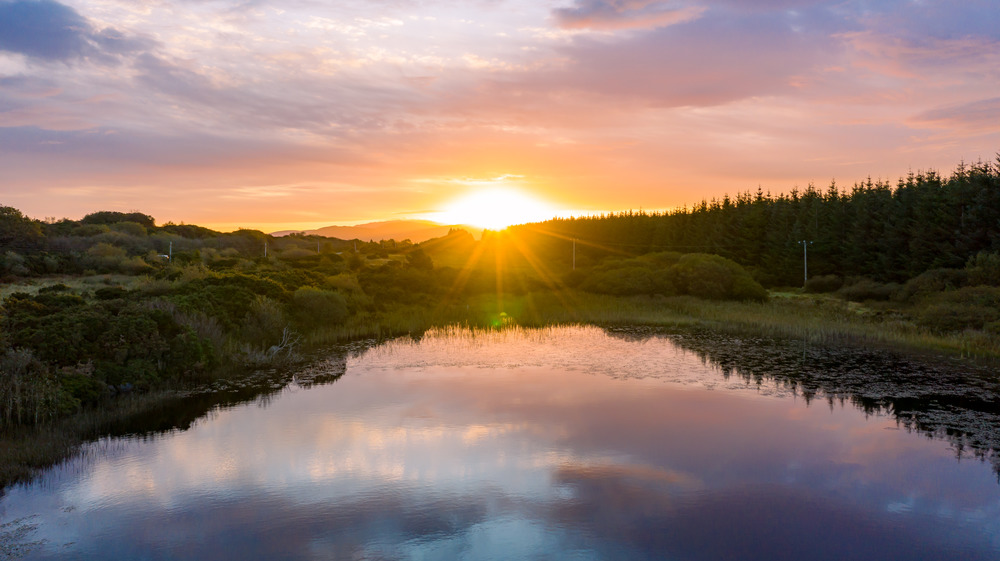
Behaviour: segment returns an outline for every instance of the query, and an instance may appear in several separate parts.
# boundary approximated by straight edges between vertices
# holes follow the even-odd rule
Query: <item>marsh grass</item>
[[[30,481],[37,470],[48,467],[72,456],[78,452],[82,443],[95,438],[106,432],[111,426],[119,424],[130,417],[150,411],[163,405],[169,397],[176,396],[172,391],[122,396],[110,402],[106,407],[90,409],[53,422],[32,426],[11,426],[0,432],[0,490],[18,482]]]
[[[766,302],[727,302],[703,300],[688,296],[660,297],[643,296],[623,297],[592,294],[578,291],[545,291],[498,298],[494,295],[472,297],[460,303],[440,305],[430,310],[423,307],[398,307],[383,313],[361,315],[342,325],[322,328],[312,333],[307,339],[310,346],[369,337],[380,339],[409,334],[418,334],[430,328],[455,324],[475,328],[496,328],[510,323],[525,327],[574,324],[590,324],[603,326],[642,325],[665,327],[699,327],[764,336],[792,337],[816,343],[876,346],[994,360],[1000,359],[1000,336],[991,332],[974,330],[946,333],[938,333],[920,326],[906,315],[877,303],[861,304],[829,296],[792,293],[776,293]]]
[[[662,327],[700,327],[763,336],[792,337],[816,343],[878,346],[995,360],[1000,359],[1000,336],[986,331],[970,330],[948,333],[937,333],[920,326],[906,315],[874,303],[862,304],[830,296],[787,292],[774,293],[767,302],[710,301],[687,296],[662,297],[654,296],[623,297],[593,294],[580,291],[542,291],[519,295],[483,295],[429,309],[421,306],[400,306],[385,312],[358,315],[342,325],[321,327],[305,338],[309,347],[363,338],[384,339],[401,335],[416,335],[434,327],[456,325],[474,328],[496,328],[511,324],[527,327],[575,324],[590,324],[603,326],[642,325]]]

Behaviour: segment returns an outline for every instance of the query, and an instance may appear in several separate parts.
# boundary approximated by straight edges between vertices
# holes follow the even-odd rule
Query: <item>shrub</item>
[[[118,222],[110,225],[111,230],[132,236],[141,237],[147,236],[147,228],[140,223],[127,221],[122,222]]]
[[[667,268],[676,264],[685,255],[678,252],[667,251],[665,252],[660,252],[652,253],[640,256],[636,261],[646,262],[658,268]]]
[[[930,295],[945,291],[958,289],[965,285],[969,274],[965,270],[957,269],[934,269],[925,272],[907,281],[897,296],[900,300],[908,302],[924,298]]]
[[[923,326],[940,332],[947,331],[959,331],[967,329],[992,329],[992,323],[1000,321],[1000,288],[984,286],[964,288],[935,295],[930,303],[918,316],[918,322]]]
[[[71,236],[90,237],[109,232],[110,230],[108,226],[103,224],[82,224],[71,231]]]
[[[154,272],[154,267],[148,263],[142,258],[138,256],[134,256],[126,259],[121,262],[119,266],[119,271],[132,275],[140,275],[146,273]]]
[[[82,224],[115,224],[123,222],[133,222],[149,228],[155,227],[155,221],[153,217],[142,213],[136,212],[125,213],[113,211],[98,211],[84,216],[80,221]]]
[[[0,268],[6,273],[17,276],[21,276],[28,275],[30,272],[27,267],[27,263],[25,258],[19,254],[12,251],[6,251],[0,258]]]
[[[278,302],[265,296],[258,295],[254,297],[244,317],[240,327],[241,338],[253,346],[267,348],[279,342],[288,325],[283,306]]]
[[[117,247],[105,242],[99,242],[87,250],[88,264],[103,272],[117,271],[126,257],[126,252],[124,249]]]
[[[415,248],[407,254],[406,258],[409,266],[420,269],[427,270],[433,270],[433,263],[431,259],[422,248]]]
[[[894,297],[901,289],[900,285],[896,283],[879,283],[870,279],[860,279],[841,288],[837,293],[841,297],[851,301],[862,302],[870,300],[879,301],[885,301]]]
[[[842,288],[844,281],[839,275],[830,275],[814,276],[807,281],[804,288],[806,293],[829,293],[834,292]]]
[[[345,300],[339,293],[308,286],[297,289],[293,295],[293,309],[296,320],[304,326],[311,327],[342,324],[348,314],[348,308]]]
[[[99,300],[111,300],[124,298],[128,294],[127,290],[120,286],[111,286],[97,289],[94,293],[95,298]]]
[[[292,261],[311,258],[316,258],[318,254],[315,251],[301,248],[293,248],[282,251],[279,256],[282,260],[288,260]]]
[[[968,283],[973,286],[979,285],[1000,286],[1000,253],[983,251],[968,260],[966,266],[966,270],[968,274]]]
[[[595,271],[580,283],[580,288],[589,292],[616,295],[627,295],[650,294],[654,292],[653,272],[649,267],[633,266]]]
[[[695,253],[684,255],[669,271],[669,278],[679,293],[710,299],[753,300],[761,301],[767,299],[767,291],[738,264],[728,259],[717,255]]]
[[[426,301],[427,294],[433,294],[446,287],[439,284],[433,272],[420,269],[388,264],[380,267],[363,269],[358,275],[358,281],[365,293],[384,306],[392,302],[413,304]]]
[[[70,287],[62,283],[57,283],[52,285],[51,285],[40,288],[38,291],[39,294],[69,292],[71,291]]]

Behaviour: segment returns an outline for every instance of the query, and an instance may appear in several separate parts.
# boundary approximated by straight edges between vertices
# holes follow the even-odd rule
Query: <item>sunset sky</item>
[[[33,217],[79,218],[96,210],[139,210],[157,218],[230,230],[240,226],[269,231],[432,215],[479,190],[512,188],[547,202],[553,213],[670,208],[761,187],[775,193],[836,180],[844,188],[867,177],[891,179],[928,168],[947,174],[961,161],[992,160],[1000,149],[1000,3],[995,0],[754,0],[470,0],[459,2],[428,0],[0,0],[0,202]]]

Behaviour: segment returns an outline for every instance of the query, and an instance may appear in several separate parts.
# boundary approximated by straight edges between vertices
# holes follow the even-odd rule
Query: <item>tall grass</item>
[[[471,297],[465,301],[439,305],[433,308],[402,306],[385,312],[360,315],[341,325],[322,327],[306,337],[308,345],[320,345],[360,338],[385,338],[408,334],[418,334],[430,328],[451,325],[492,328],[511,323],[526,327],[568,324],[623,325],[645,325],[667,327],[701,327],[766,336],[793,337],[820,343],[875,345],[936,352],[994,360],[1000,359],[1000,336],[986,331],[970,330],[948,333],[938,333],[918,325],[907,316],[888,310],[872,309],[860,304],[820,295],[776,294],[766,302],[709,301],[686,296],[664,297],[637,296],[625,297],[592,294],[578,291],[543,291],[519,295],[490,295]]]
[[[82,443],[103,433],[111,426],[133,416],[150,410],[163,404],[167,398],[176,395],[172,393],[154,393],[149,394],[121,396],[104,408],[91,409],[48,423],[32,426],[9,426],[0,431],[0,490],[20,481],[28,481],[39,469],[48,467],[77,453]]]

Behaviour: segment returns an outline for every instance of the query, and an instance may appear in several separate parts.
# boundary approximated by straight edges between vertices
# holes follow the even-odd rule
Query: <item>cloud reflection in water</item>
[[[955,461],[945,444],[901,431],[890,417],[869,418],[851,406],[808,406],[782,386],[763,392],[739,379],[723,379],[716,367],[662,337],[630,342],[590,327],[486,334],[432,333],[418,341],[400,340],[351,359],[338,383],[306,389],[291,385],[264,406],[245,405],[217,411],[211,419],[162,438],[130,441],[75,474],[54,470],[36,484],[12,490],[0,505],[5,518],[40,513],[39,532],[50,544],[30,558],[336,559],[353,557],[379,559],[457,558],[704,559],[886,559],[995,558],[1000,547],[1000,491],[986,464]]]

